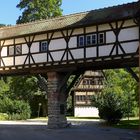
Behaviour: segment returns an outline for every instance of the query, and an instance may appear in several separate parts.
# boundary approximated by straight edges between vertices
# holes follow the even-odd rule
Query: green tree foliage
[[[44,19],[52,17],[54,17],[62,15],[62,11],[60,7],[62,3],[62,0],[21,0],[19,4],[16,6],[21,10],[23,10],[21,17],[20,15],[17,21],[17,24],[22,23],[33,21],[37,20]]]
[[[5,24],[0,24],[0,28],[6,26]]]
[[[104,81],[104,87],[101,94],[95,96],[93,102],[94,105],[99,108],[99,113],[103,119],[105,115],[107,116],[113,114],[111,113],[116,113],[120,114],[117,112],[113,112],[114,110],[112,111],[113,107],[115,110],[119,109],[119,110],[122,114],[122,110],[124,110],[123,115],[124,117],[133,116],[137,116],[138,114],[138,84],[134,78],[133,79],[130,73],[129,73],[124,69],[117,69],[113,70],[108,70],[104,71],[107,80]],[[138,73],[138,71],[135,67],[134,71],[137,73]],[[122,100],[125,106],[122,105],[122,108],[120,108],[122,103]],[[116,95],[116,96],[114,95],[115,93]],[[120,116],[118,115],[117,115],[115,116]]]
[[[5,82],[4,80],[0,80],[0,98],[4,98],[4,97],[9,95],[9,89],[10,91],[9,82]]]
[[[4,113],[8,114],[8,118],[11,120],[22,120],[20,119],[24,120],[30,118],[31,112],[29,104],[23,101],[14,100],[7,97],[6,97],[2,99],[0,99],[0,112],[3,113]]]
[[[46,19],[52,17],[54,17],[62,15],[62,11],[60,7],[62,3],[62,0],[21,0],[17,6],[17,8],[18,8],[23,11],[21,17],[20,15],[17,21],[17,24],[29,22],[42,19]],[[31,102],[36,100],[35,96],[37,92],[37,95],[41,94],[41,92],[38,88],[37,81],[36,77],[26,76],[20,76],[12,79],[10,86],[11,91],[14,98],[18,99],[30,100],[30,105],[31,105],[33,114],[35,114],[35,113],[37,110],[36,106],[33,104],[36,104]],[[46,111],[46,100],[43,94],[41,95],[42,101],[42,108],[43,112],[47,112]],[[38,104],[38,102],[36,102],[37,106]],[[43,113],[45,114],[47,113]]]
[[[29,101],[31,100],[29,99],[32,99],[34,94],[38,92],[39,88],[38,90],[37,79],[37,78],[33,76],[15,76],[17,77],[12,77],[11,81],[10,82],[10,90],[12,98],[20,100]]]
[[[98,108],[99,112],[99,114],[100,118],[106,120],[109,124],[113,124],[118,123],[123,116],[123,114],[125,110],[125,103],[123,99],[122,100],[121,96],[115,93],[113,93],[109,91],[107,92],[109,93],[104,93],[98,94],[94,96],[93,101],[94,106]]]

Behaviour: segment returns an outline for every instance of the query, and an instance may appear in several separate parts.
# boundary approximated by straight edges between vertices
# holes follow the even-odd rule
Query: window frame
[[[103,32],[99,33],[98,34],[98,44],[104,44],[105,42],[105,33]],[[101,34],[102,35],[104,36],[101,38]],[[101,39],[102,39],[102,43],[101,40]]]
[[[78,47],[84,47],[85,45],[85,36],[84,35],[80,35],[79,37],[78,35]],[[82,46],[81,43],[80,38],[84,39],[83,40]]]
[[[13,45],[7,47],[7,56],[14,56],[15,54],[15,49],[14,45],[12,46]],[[11,48],[11,49],[10,50],[10,48]],[[12,49],[14,50],[11,50]],[[11,52],[12,52],[12,53],[11,54]]]
[[[14,50],[15,56],[20,55],[22,55],[22,45],[20,44],[18,44],[14,46]],[[20,47],[20,52],[17,52],[17,48]]]
[[[42,41],[40,41],[40,45],[39,49],[40,47],[39,51],[42,52],[47,52],[48,51],[48,41],[46,40]],[[41,45],[44,43],[46,43],[47,44],[45,47]],[[46,47],[46,49],[41,49],[44,47],[45,48]]]

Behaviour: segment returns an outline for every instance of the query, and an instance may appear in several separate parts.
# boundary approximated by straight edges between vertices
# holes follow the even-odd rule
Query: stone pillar
[[[67,120],[65,114],[66,116],[66,95],[65,91],[66,87],[66,83],[62,82],[64,78],[65,74],[63,73],[53,72],[49,72],[47,73],[48,79],[48,84],[47,82],[48,86],[48,128],[63,128],[68,126],[67,124]],[[60,91],[60,87],[63,83],[63,86]]]

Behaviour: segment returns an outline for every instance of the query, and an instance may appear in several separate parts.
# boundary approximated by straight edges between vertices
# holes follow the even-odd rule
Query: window
[[[46,52],[48,49],[48,42],[46,41],[42,41],[40,44],[40,52]]]
[[[97,44],[97,35],[95,34],[89,34],[91,35],[87,35],[86,38],[86,45],[93,45]]]
[[[84,36],[79,36],[78,40],[79,38],[78,42],[79,47],[80,46],[84,46]]]
[[[101,44],[105,43],[105,34],[103,31],[102,33],[98,33],[88,34],[84,36],[83,34],[83,36],[79,36],[78,39],[78,43],[77,41],[78,46],[82,46],[81,47],[86,45],[87,46]],[[97,38],[98,36],[98,40]]]
[[[97,43],[97,35],[96,34],[92,34],[92,45],[98,44]]]
[[[104,42],[104,33],[99,33],[98,36],[98,42],[99,44],[103,44]]]
[[[9,46],[8,49],[8,55],[14,55],[14,46]]]
[[[16,45],[15,48],[15,55],[19,55],[22,54],[22,45]]]
[[[20,55],[22,54],[22,45],[17,45],[13,46],[9,46],[8,49],[8,54],[9,56]]]
[[[92,44],[91,41],[91,35],[87,35],[86,38],[86,45],[91,45]]]

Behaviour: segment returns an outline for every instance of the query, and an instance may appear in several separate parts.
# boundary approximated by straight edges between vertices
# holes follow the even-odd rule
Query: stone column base
[[[46,74],[48,75],[48,128],[63,128],[68,127],[67,120],[65,114],[66,116],[66,95],[65,91],[66,87],[66,83],[64,84],[62,89],[60,90],[59,88],[62,83],[62,79],[63,80],[65,75],[64,73],[50,72]]]

